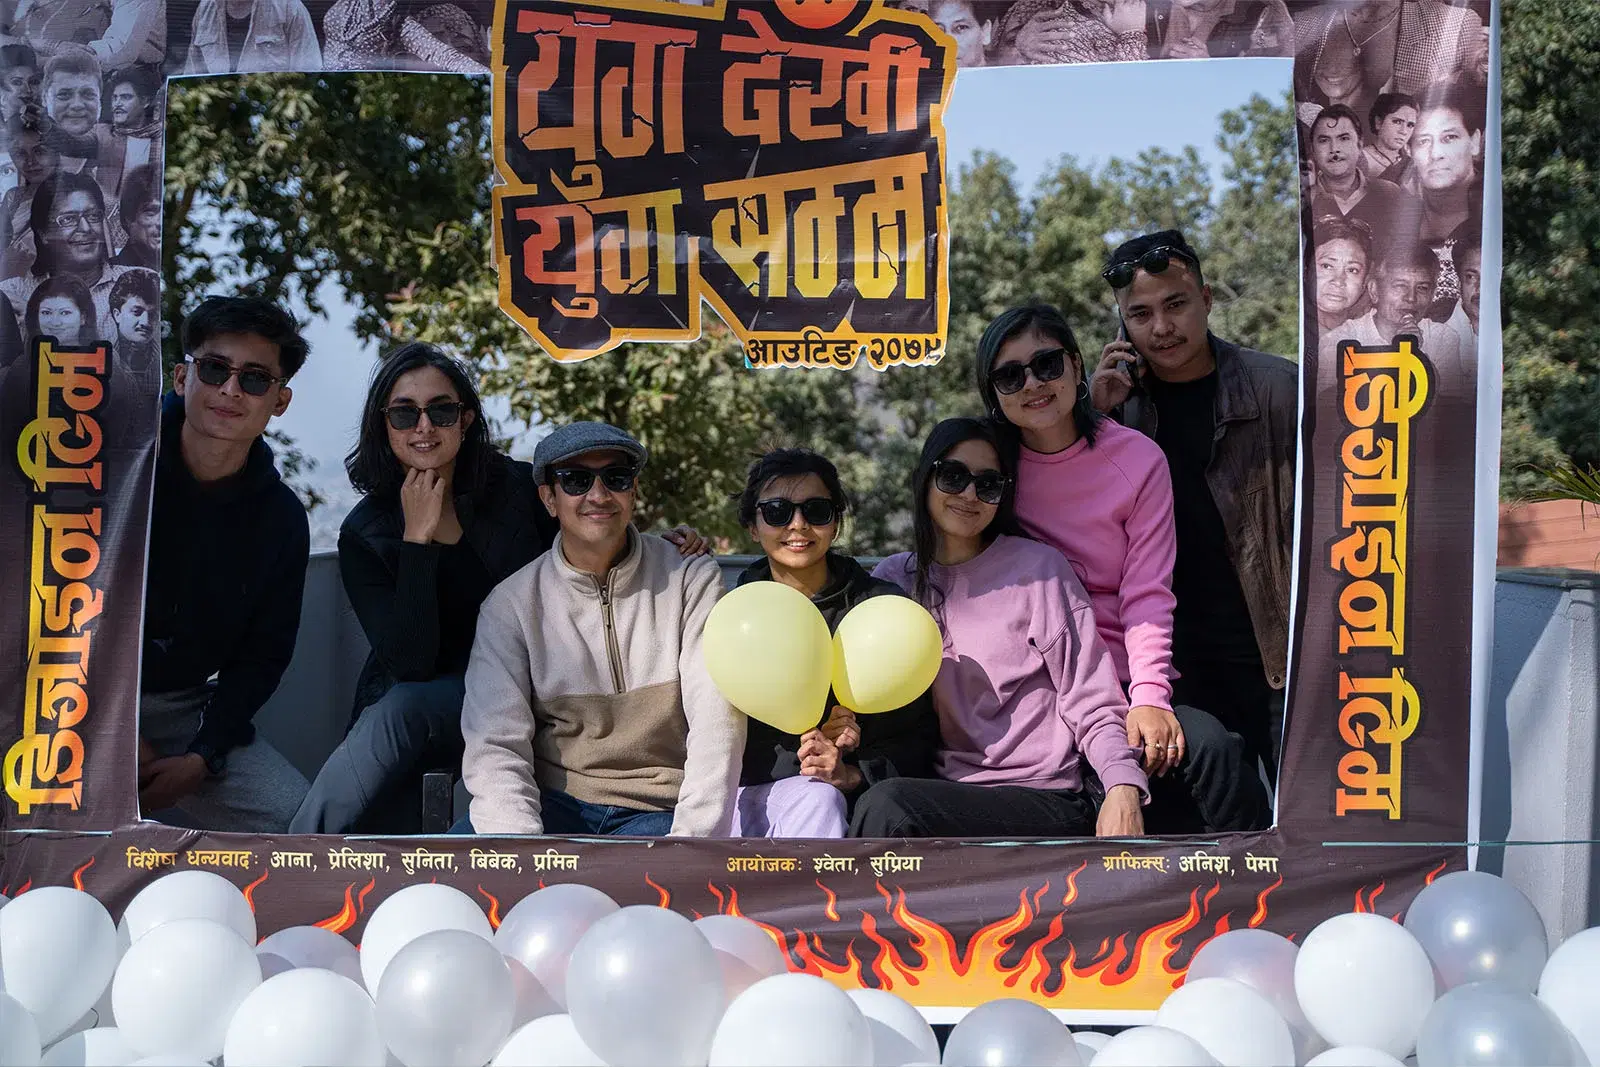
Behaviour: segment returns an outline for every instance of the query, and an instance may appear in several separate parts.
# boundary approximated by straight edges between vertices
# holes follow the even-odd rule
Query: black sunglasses
[[[592,488],[597,476],[607,489],[614,493],[624,493],[633,489],[638,473],[637,468],[626,465],[612,465],[599,470],[581,467],[563,468],[552,471],[551,479],[567,496],[580,497],[586,495]]]
[[[788,527],[797,509],[808,525],[819,527],[831,524],[836,519],[836,509],[833,501],[825,497],[814,497],[801,502],[782,498],[775,498],[759,501],[756,506],[763,521],[769,526],[775,528]]]
[[[225,360],[211,356],[196,357],[192,355],[185,355],[185,362],[193,366],[200,381],[208,386],[221,387],[233,376],[237,375],[240,388],[248,395],[259,397],[266,394],[273,385],[287,383],[288,377],[276,377],[263,369],[255,367],[235,368]]]
[[[958,495],[964,492],[969,485],[975,485],[977,499],[983,503],[993,505],[999,504],[1011,479],[997,470],[986,470],[974,473],[962,462],[955,460],[939,460],[933,466],[935,488],[948,495]]]
[[[1192,256],[1180,249],[1170,246],[1158,246],[1147,251],[1135,259],[1112,263],[1102,273],[1102,277],[1115,289],[1121,289],[1130,285],[1137,271],[1141,269],[1151,274],[1163,273],[1170,265],[1171,260],[1175,258],[1199,268]]]
[[[436,401],[419,408],[411,404],[398,404],[383,409],[389,425],[396,430],[410,430],[418,425],[421,415],[425,412],[431,424],[436,427],[447,428],[456,424],[465,405],[458,401]]]
[[[1066,348],[1055,348],[1036,353],[1027,363],[1012,363],[993,368],[989,375],[989,382],[998,393],[1005,395],[1015,394],[1024,387],[1027,374],[1031,371],[1035,379],[1042,384],[1061,378],[1065,371],[1067,352]]]

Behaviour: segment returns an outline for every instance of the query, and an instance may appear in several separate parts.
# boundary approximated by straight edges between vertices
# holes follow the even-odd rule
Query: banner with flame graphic
[[[0,813],[0,893],[77,884],[119,911],[137,890],[170,869],[212,869],[245,889],[263,933],[312,922],[358,940],[371,910],[408,883],[442,881],[478,898],[492,921],[539,885],[582,880],[625,902],[747,916],[765,925],[794,967],[841,984],[890,988],[936,1016],[1007,995],[1101,1018],[1154,1008],[1207,938],[1244,925],[1299,936],[1333,913],[1355,909],[1397,917],[1427,880],[1466,864],[1473,714],[1487,669],[1472,658],[1474,625],[1492,606],[1473,535],[1496,519],[1477,467],[1495,462],[1498,422],[1478,417],[1479,397],[1498,398],[1498,102],[1488,90],[1494,10],[1480,0],[1251,0],[1198,37],[1166,0],[1146,1],[1145,32],[1107,26],[1069,0],[1023,0],[994,8],[993,64],[1273,55],[1293,57],[1296,108],[1307,131],[1330,104],[1369,114],[1379,93],[1404,95],[1462,128],[1427,166],[1393,176],[1411,194],[1356,227],[1314,181],[1302,195],[1305,285],[1300,422],[1280,428],[1300,442],[1299,503],[1272,517],[1295,542],[1292,607],[1286,717],[1277,826],[1267,833],[1133,842],[384,840],[208,834],[138,822],[136,776],[139,639],[161,363],[146,335],[46,340],[13,296],[0,315],[18,315],[21,338],[0,338],[0,745],[7,784]],[[169,0],[138,63],[171,75],[256,70],[395,69],[495,75],[498,252],[505,306],[557,356],[577,358],[625,341],[680,340],[698,333],[701,299],[740,331],[751,366],[935,363],[946,337],[948,244],[941,117],[962,51],[912,0],[719,0],[703,7],[642,0],[457,0],[356,33],[347,4],[311,0],[320,18],[269,25],[230,51],[215,0]],[[1412,249],[1390,267],[1430,272],[1439,306],[1403,318],[1326,316],[1315,253],[1363,235]],[[159,129],[93,164],[102,188],[116,188],[163,149]],[[64,0],[39,0],[24,33],[84,41],[105,27],[72,27]],[[1036,24],[1055,18],[1077,37],[1042,48]],[[160,255],[109,223],[106,238],[130,255]],[[1374,19],[1353,50],[1350,17]]]

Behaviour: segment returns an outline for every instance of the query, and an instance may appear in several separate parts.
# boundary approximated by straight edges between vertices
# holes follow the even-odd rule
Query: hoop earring
[[[1090,398],[1088,382],[1080,377],[1078,385],[1077,400],[1080,402],[1087,402]]]

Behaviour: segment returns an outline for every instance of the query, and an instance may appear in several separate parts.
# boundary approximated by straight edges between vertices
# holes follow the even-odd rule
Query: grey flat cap
[[[532,461],[534,482],[541,485],[547,483],[549,470],[564,461],[589,452],[605,450],[619,451],[631,457],[637,466],[642,468],[648,460],[648,450],[626,432],[608,424],[596,422],[578,422],[558,428],[542,439],[536,447]]]

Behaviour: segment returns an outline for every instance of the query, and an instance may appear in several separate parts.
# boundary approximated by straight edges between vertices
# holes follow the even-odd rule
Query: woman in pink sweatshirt
[[[1010,533],[1012,471],[1003,465],[995,431],[981,420],[962,418],[943,421],[930,434],[913,478],[915,551],[891,556],[873,574],[901,586],[935,615],[944,637],[944,658],[932,690],[942,738],[936,757],[937,779],[892,778],[873,786],[856,802],[851,834],[863,837],[1137,836],[1144,832],[1141,806],[1148,797],[1146,777],[1127,741],[1126,704],[1111,656],[1096,630],[1090,601],[1068,563],[1054,548]],[[1084,760],[1104,785],[1104,800],[1098,806],[1084,784]]]
[[[1004,461],[1016,467],[1015,511],[1021,532],[1062,552],[1092,599],[1096,627],[1110,654],[1128,702],[1127,744],[1140,752],[1153,797],[1147,820],[1153,831],[1203,833],[1264,828],[1271,823],[1270,801],[1258,775],[1247,765],[1243,740],[1203,709],[1172,705],[1173,566],[1176,554],[1171,479],[1165,456],[1156,441],[1097,414],[1090,402],[1078,343],[1062,314],[1052,306],[1033,304],[1006,310],[989,325],[979,342],[976,361],[979,391],[995,429]]]

